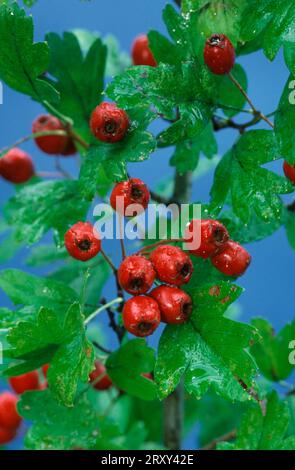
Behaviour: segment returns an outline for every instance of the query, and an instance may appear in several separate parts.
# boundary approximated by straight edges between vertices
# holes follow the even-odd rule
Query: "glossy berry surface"
[[[159,306],[161,314],[161,320],[166,323],[171,324],[180,324],[186,322],[189,318],[192,312],[193,305],[190,296],[185,292],[178,288],[169,286],[162,285],[154,289],[150,294],[157,302]]]
[[[235,51],[234,47],[228,37],[222,34],[213,34],[206,42],[204,50],[204,60],[209,69],[215,74],[221,75],[229,73],[232,69],[234,65],[235,61]]]
[[[3,445],[7,444],[13,440],[16,434],[15,430],[10,429],[3,427],[0,426],[0,445]]]
[[[22,420],[17,411],[16,407],[18,400],[17,396],[9,392],[4,392],[0,394],[0,427],[8,429],[13,430],[17,429],[21,423]]]
[[[0,160],[0,175],[5,179],[10,182],[17,184],[24,183],[31,179],[34,174],[34,167],[32,159],[29,155],[18,148],[13,148],[4,155]]]
[[[106,369],[104,365],[99,361],[95,361],[95,370],[91,372],[90,376],[89,377],[90,379],[90,383],[96,382],[93,386],[95,389],[102,391],[107,390],[113,386],[112,382],[110,378],[106,372]]]
[[[141,337],[145,337],[151,335],[156,329],[159,325],[161,320],[160,311],[158,304],[155,300],[150,297],[146,296],[137,296],[128,300],[125,304],[123,310],[123,322],[126,330],[136,336]]]
[[[214,255],[219,252],[223,248],[225,244],[229,239],[229,235],[227,229],[219,221],[215,220],[198,220],[196,219],[191,221],[186,231],[185,238],[189,243],[199,245],[199,248],[190,248],[190,253],[196,256],[204,258],[208,258]]]
[[[90,123],[90,127],[93,134],[97,139],[104,142],[113,143],[123,140],[128,130],[130,123],[127,113],[122,109],[118,108],[115,104],[106,102],[104,102],[97,106],[94,110],[91,116]]]
[[[295,183],[295,165],[288,164],[286,161],[284,161],[283,168],[285,175],[294,185]]]
[[[121,286],[124,290],[131,294],[136,295],[143,294],[147,292],[152,286],[156,277],[156,273],[151,262],[142,256],[137,255],[133,255],[124,259],[120,266],[118,270],[118,279]]]
[[[97,233],[92,225],[88,222],[79,222],[74,225],[66,232],[65,237],[65,245],[68,252],[72,257],[78,260],[82,261],[86,261],[93,258],[100,252],[101,246],[101,241],[98,237],[98,233]]]
[[[130,207],[130,214],[128,211],[126,215],[126,210],[130,205],[135,204],[137,205],[137,213],[143,212],[147,207],[149,203],[150,197],[150,193],[145,183],[141,179],[137,178],[132,178],[128,180],[117,184],[116,184],[111,194],[110,199],[111,205],[114,210],[118,212],[122,215],[132,216],[134,214]]]
[[[238,243],[233,241],[229,241],[226,245],[223,251],[211,258],[213,265],[220,271],[225,275],[237,277],[242,275],[247,269],[251,262],[251,257],[247,250]]]
[[[44,152],[50,155],[62,155],[67,156],[72,155],[76,153],[76,149],[72,139],[68,136],[49,135],[35,138],[35,141],[38,147]],[[54,116],[50,115],[41,115],[34,121],[32,129],[33,133],[36,133],[48,131],[65,131],[65,127],[61,121]]]
[[[178,286],[188,283],[193,273],[193,265],[188,254],[178,247],[167,245],[163,245],[158,247],[151,253],[150,258],[151,261],[157,274],[157,278],[163,282]]]
[[[11,377],[9,380],[10,385],[14,391],[18,394],[21,394],[27,391],[34,390],[38,390],[39,388],[39,376],[37,371],[32,371],[25,374],[19,375],[21,376]]]
[[[157,63],[149,47],[148,37],[145,35],[139,35],[135,40],[133,44],[132,50],[132,54],[133,64],[136,65],[142,65],[156,67]]]

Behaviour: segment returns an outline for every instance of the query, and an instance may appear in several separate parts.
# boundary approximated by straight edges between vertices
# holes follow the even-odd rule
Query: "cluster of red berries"
[[[22,420],[17,411],[18,396],[28,391],[41,390],[47,387],[47,382],[40,383],[39,372],[35,370],[9,379],[9,383],[12,389],[16,393],[13,393],[6,391],[0,394],[0,446],[8,443],[15,438],[17,431],[21,424]],[[44,365],[42,369],[45,377],[48,369],[48,365]]]
[[[251,257],[247,250],[238,243],[230,240],[229,233],[222,223],[216,220],[192,220],[189,225],[186,232],[185,239],[188,243],[195,243],[200,246],[196,249],[189,249],[191,254],[205,259],[210,258],[213,265],[225,275],[237,277],[242,275],[245,272],[251,261]]]

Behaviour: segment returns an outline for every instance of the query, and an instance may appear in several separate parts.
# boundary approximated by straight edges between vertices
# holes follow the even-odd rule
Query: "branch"
[[[121,343],[123,339],[125,333],[125,329],[116,323],[115,314],[109,307],[105,309],[107,313],[109,318],[109,325],[113,330],[117,336],[119,343]],[[102,298],[101,303],[102,305],[106,305],[106,300]]]
[[[216,449],[218,443],[228,441],[230,441],[236,438],[237,434],[237,430],[235,429],[213,440],[205,446],[200,449],[203,450],[212,450]]]
[[[231,119],[224,119],[217,116],[213,116],[212,121],[214,131],[218,132],[219,131],[228,128],[232,128],[238,130],[242,135],[247,128],[252,126],[256,124],[263,118],[259,117],[261,116],[255,115],[251,120],[243,124],[239,124],[237,123]]]
[[[287,206],[287,210],[291,212],[295,212],[295,201],[294,201],[288,205]]]
[[[94,341],[92,341],[92,343],[96,348],[109,355],[112,354],[112,351],[99,344],[98,342]]]

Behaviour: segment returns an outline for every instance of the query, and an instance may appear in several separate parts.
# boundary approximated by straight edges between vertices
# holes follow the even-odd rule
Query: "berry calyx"
[[[104,142],[113,143],[120,141],[124,138],[127,132],[130,125],[129,118],[127,114],[124,110],[119,108],[113,103],[104,102],[97,106],[94,110],[91,116],[90,123],[90,127],[93,134],[97,139]]]
[[[32,159],[29,155],[18,148],[13,148],[4,155],[0,160],[0,175],[8,181],[16,184],[20,184],[29,181],[34,174],[34,167]]]
[[[103,390],[107,390],[113,386],[113,384],[110,378],[106,372],[106,369],[104,365],[99,361],[95,361],[95,370],[91,372],[89,376],[90,380],[90,383],[93,383],[93,387],[98,390],[103,391]]]
[[[220,271],[225,275],[237,277],[243,275],[246,270],[251,262],[251,256],[244,247],[243,248],[240,244],[233,241],[228,241],[223,251],[211,258],[212,264]]]
[[[152,286],[156,277],[156,273],[151,262],[142,256],[138,255],[133,255],[124,259],[120,266],[118,270],[118,279],[119,283],[124,290],[129,293],[135,295],[143,294],[147,292]]]
[[[139,35],[134,41],[132,48],[132,54],[133,64],[136,65],[141,65],[150,66],[154,67],[158,65],[149,47],[149,43],[148,38],[146,35]]]
[[[163,282],[178,286],[188,283],[193,273],[193,265],[190,258],[183,250],[178,247],[167,245],[163,245],[158,247],[151,253],[150,258],[151,261],[157,274],[157,278]]]
[[[17,396],[9,392],[4,392],[0,394],[0,427],[5,428],[10,430],[14,430],[18,428],[22,420],[17,411],[16,407],[18,400]]]
[[[155,300],[150,297],[146,296],[137,296],[128,300],[125,304],[123,310],[123,322],[125,327],[127,331],[138,337],[145,337],[151,335],[156,329],[159,325],[161,320],[160,310],[158,304]]]
[[[294,185],[295,183],[295,165],[292,165],[284,161],[283,168],[285,175]]]
[[[234,47],[228,37],[223,34],[214,34],[209,38],[207,39],[204,50],[204,60],[209,69],[215,74],[221,75],[226,74],[230,72],[234,66],[235,60],[235,51]]]
[[[0,426],[0,445],[4,445],[9,443],[10,442],[15,438],[16,434],[15,430],[8,429]]]
[[[50,155],[60,155],[67,156],[72,155],[76,153],[76,148],[74,142],[70,136],[49,135],[35,138],[35,141],[38,147],[44,152]],[[51,115],[41,115],[33,121],[32,132],[36,133],[48,131],[66,131],[66,129],[62,122],[56,117]]]
[[[100,252],[101,248],[101,241],[99,237],[98,233],[94,228],[89,222],[79,222],[74,225],[66,232],[65,237],[65,245],[68,252],[72,257],[76,259],[84,262],[96,256]]]
[[[157,302],[159,306],[161,314],[161,320],[168,324],[181,324],[187,321],[191,315],[193,306],[192,301],[189,295],[185,292],[179,288],[162,285],[154,289],[150,294]]]
[[[193,248],[189,249],[190,253],[196,256],[204,258],[208,258],[216,254],[224,248],[226,242],[229,240],[229,235],[227,229],[219,221],[215,220],[192,220],[187,228],[185,235],[185,239],[191,244],[201,245],[195,249]]]
[[[116,184],[111,194],[110,198],[110,202],[113,209],[118,212],[122,215],[132,216],[133,212],[130,207],[130,213],[126,214],[126,210],[130,205],[135,204],[137,205],[137,215],[142,209],[142,213],[146,209],[149,203],[150,197],[150,193],[145,183],[141,179],[137,178],[132,178],[128,180],[117,184]]]
[[[32,371],[15,377],[11,377],[9,380],[10,385],[14,391],[18,394],[21,394],[27,391],[34,390],[38,390],[40,385],[39,382],[39,376],[37,371]]]

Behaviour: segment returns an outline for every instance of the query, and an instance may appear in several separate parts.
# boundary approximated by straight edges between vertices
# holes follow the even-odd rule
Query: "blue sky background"
[[[42,40],[46,32],[52,31],[60,33],[78,27],[100,32],[104,35],[110,33],[114,34],[119,40],[123,49],[130,51],[134,37],[151,29],[166,32],[161,17],[161,11],[167,2],[163,0],[109,0],[105,2],[98,0],[87,1],[71,0],[39,0],[32,11],[36,27],[35,36],[36,40]],[[245,293],[241,296],[242,319],[247,321],[254,316],[263,316],[269,319],[277,330],[294,317],[295,306],[293,285],[295,272],[294,253],[288,245],[284,229],[281,229],[272,236],[262,241],[248,246],[253,258],[252,264],[245,276],[240,279],[239,284],[245,288]],[[265,114],[275,110],[288,75],[281,52],[273,63],[269,63],[261,52],[249,56],[240,58],[239,61],[247,71],[249,82],[249,93],[257,108],[263,110]],[[4,103],[0,107],[0,148],[9,145],[20,137],[30,133],[32,120],[42,111],[38,104],[4,86]],[[165,176],[170,176],[174,172],[169,166],[170,150],[163,150],[154,154],[148,162],[130,166],[130,174],[143,178],[152,188]],[[53,160],[39,151],[32,141],[23,145],[23,149],[31,154],[38,170],[53,170]],[[193,200],[208,201],[208,193],[212,183],[212,173],[198,180],[193,189]],[[228,130],[218,133],[219,153],[223,154],[232,144],[237,135],[235,131]],[[1,179],[0,184],[0,206],[14,193],[13,188]],[[24,268],[23,260],[27,252],[23,250],[17,257],[2,267],[13,267]],[[74,161],[68,158],[65,167],[73,172],[77,172]],[[10,305],[7,299],[0,291],[0,305]],[[281,174],[281,160],[272,166]],[[195,446],[193,438],[187,442],[187,446]],[[110,252],[116,252],[116,247],[109,245]],[[111,298],[111,283],[106,292]]]

